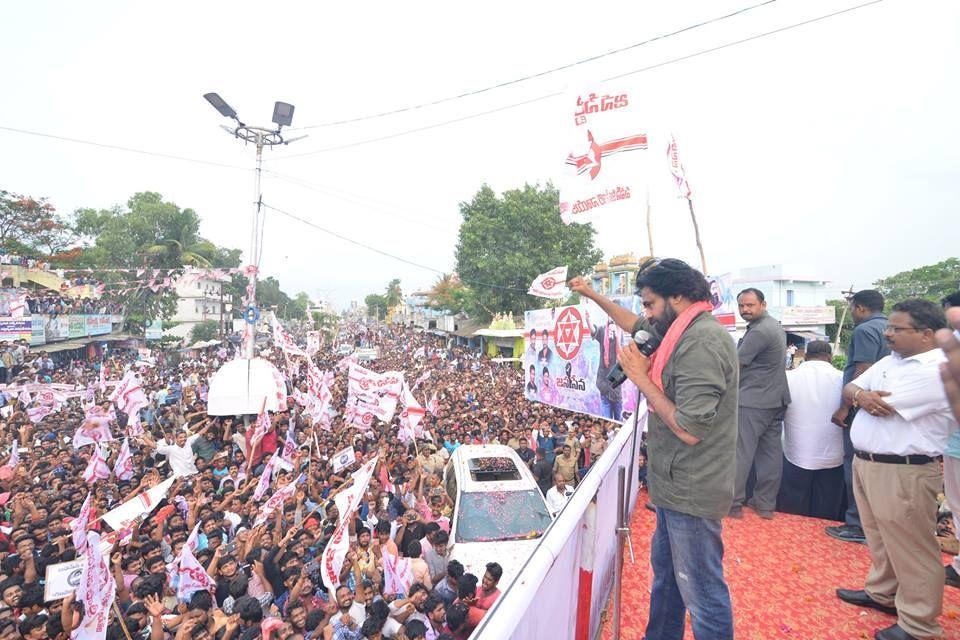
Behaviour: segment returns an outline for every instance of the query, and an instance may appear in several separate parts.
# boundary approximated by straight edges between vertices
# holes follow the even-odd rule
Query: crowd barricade
[[[647,415],[645,403],[641,402],[637,412],[616,435],[607,449],[593,465],[563,509],[542,537],[514,582],[500,596],[471,635],[471,640],[490,640],[548,638],[552,640],[586,640],[598,637],[602,611],[612,593],[619,547],[617,533],[619,509],[618,481],[620,467],[625,469],[625,493],[627,497],[627,523],[635,506],[639,489],[637,460]],[[639,559],[634,570],[646,570],[646,559]]]

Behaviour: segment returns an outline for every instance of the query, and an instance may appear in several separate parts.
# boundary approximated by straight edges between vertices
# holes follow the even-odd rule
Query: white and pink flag
[[[254,525],[257,526],[267,521],[283,504],[286,500],[294,495],[297,486],[303,474],[274,493],[264,504],[260,509]]]
[[[669,143],[667,147],[667,155],[669,168],[681,198],[691,199],[692,194],[690,186],[685,174],[685,170],[679,156],[678,147],[674,136],[671,134]]]
[[[194,592],[206,590],[213,592],[216,588],[216,582],[206,571],[195,557],[189,546],[185,544],[181,551],[177,572],[179,579],[177,590],[177,597],[181,602],[188,601]]]
[[[116,583],[100,545],[100,535],[95,532],[89,532],[86,537],[87,561],[83,568],[76,592],[77,600],[84,605],[84,617],[71,635],[71,640],[101,640],[105,639],[116,591]]]
[[[89,484],[93,484],[98,480],[104,480],[110,477],[111,470],[105,458],[102,454],[99,444],[96,444],[87,466],[83,474],[83,479]]]
[[[561,266],[541,274],[536,277],[532,283],[527,293],[534,296],[558,300],[566,299],[570,293],[566,286],[567,272],[567,266]]]
[[[114,465],[113,471],[118,480],[125,481],[129,480],[133,477],[134,469],[133,460],[129,445],[128,438],[124,438],[120,451]]]
[[[334,499],[339,511],[339,522],[321,556],[321,577],[324,585],[332,594],[340,583],[339,577],[342,566],[349,549],[349,516],[358,507],[361,500],[365,494],[377,462],[379,456],[375,456],[352,474],[353,484],[343,491],[336,495]]]
[[[258,501],[268,492],[272,480],[273,470],[276,465],[277,457],[275,452],[270,458],[264,467],[259,480],[252,497],[254,501]]]
[[[401,558],[396,556],[391,553],[383,553],[384,580],[385,582],[383,592],[385,594],[407,594],[414,581],[414,578],[412,569],[410,559],[405,557]]]
[[[92,493],[88,491],[87,497],[83,503],[77,518],[70,522],[69,525],[72,531],[72,540],[77,553],[82,556],[85,551],[87,542],[86,531],[90,523],[93,509],[92,500]]]
[[[646,184],[646,153],[648,141],[639,111],[645,100],[644,89],[622,82],[593,83],[565,98],[563,116],[568,124],[567,153],[560,185],[559,209],[562,221],[567,224],[592,222],[602,218],[636,215],[638,198],[642,197]]]
[[[120,411],[129,415],[148,405],[149,401],[140,381],[135,371],[131,368],[124,376],[111,395],[110,399]]]

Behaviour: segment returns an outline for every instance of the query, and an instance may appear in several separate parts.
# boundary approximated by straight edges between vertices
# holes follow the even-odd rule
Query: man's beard
[[[650,319],[650,322],[660,335],[664,336],[672,324],[677,318],[678,316],[675,310],[669,304],[665,306],[663,315],[660,317],[654,317]]]

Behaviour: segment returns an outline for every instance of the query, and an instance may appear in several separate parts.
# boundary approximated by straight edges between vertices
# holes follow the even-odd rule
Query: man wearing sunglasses
[[[694,638],[718,640],[733,638],[732,611],[728,589],[723,576],[721,520],[729,512],[733,499],[736,458],[739,365],[733,339],[713,316],[710,289],[703,275],[680,260],[666,259],[644,262],[636,278],[636,293],[640,296],[645,318],[637,315],[592,290],[588,280],[577,276],[569,283],[570,288],[598,304],[621,328],[634,334],[641,329],[661,338],[660,346],[650,359],[641,354],[634,341],[618,351],[618,360],[627,376],[642,391],[650,408],[648,438],[650,500],[656,505],[657,525],[651,545],[651,562],[654,573],[646,638],[683,638],[686,610],[690,611]]]

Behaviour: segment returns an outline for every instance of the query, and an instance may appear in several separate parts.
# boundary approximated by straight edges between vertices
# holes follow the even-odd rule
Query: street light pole
[[[256,323],[257,312],[256,303],[256,286],[263,246],[264,220],[261,188],[263,148],[284,145],[306,137],[306,135],[291,139],[284,139],[281,133],[282,126],[290,126],[295,106],[281,102],[275,102],[272,121],[277,127],[271,128],[248,125],[238,119],[236,112],[217,93],[208,93],[203,96],[221,115],[233,119],[236,123],[236,127],[221,126],[234,137],[255,144],[256,153],[254,179],[254,208],[251,229],[250,251],[248,265],[245,270],[248,277],[246,295],[242,300],[244,317],[243,352],[245,358],[252,359],[255,353]]]

